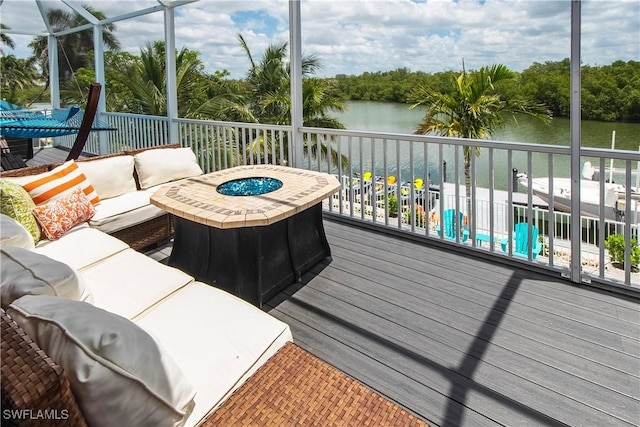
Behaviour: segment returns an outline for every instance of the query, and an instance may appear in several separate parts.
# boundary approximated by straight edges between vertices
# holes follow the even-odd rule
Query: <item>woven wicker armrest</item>
[[[0,171],[0,178],[5,177],[18,177],[34,175],[46,172],[50,170],[50,165],[36,165],[38,166],[33,166],[22,168],[3,171]]]
[[[62,368],[49,358],[11,318],[4,310],[0,310],[1,356],[1,393],[2,401],[1,422],[2,426],[87,426],[71,390],[69,382],[65,376]]]

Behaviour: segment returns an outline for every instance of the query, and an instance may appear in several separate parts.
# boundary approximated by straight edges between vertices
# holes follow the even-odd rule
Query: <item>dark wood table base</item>
[[[260,226],[224,229],[208,226],[179,217],[175,217],[175,235],[173,247],[168,263],[193,276],[198,280],[225,290],[258,306],[295,281],[299,281],[304,273],[319,262],[331,255],[330,248],[325,235],[322,217],[322,205],[319,203],[290,217],[266,226]]]
[[[351,378],[294,344],[289,342],[281,349],[205,420],[202,426],[303,426],[415,426],[428,427],[428,424],[355,380]]]

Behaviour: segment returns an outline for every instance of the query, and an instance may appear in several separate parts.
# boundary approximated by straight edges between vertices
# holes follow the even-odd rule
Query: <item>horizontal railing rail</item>
[[[167,144],[171,143],[168,136],[169,119],[165,117],[153,116],[125,113],[101,113],[98,118],[117,130],[109,131],[98,131],[90,133],[83,151],[90,154],[106,154]],[[76,134],[54,138],[54,145],[60,147],[71,148],[76,138]],[[102,148],[106,146],[106,150]]]
[[[207,172],[218,170],[240,165],[267,164],[274,164],[287,165],[289,155],[292,151],[291,146],[291,127],[285,126],[211,121],[184,119],[178,119],[180,140],[184,146],[192,147],[198,158],[201,167]]]
[[[465,139],[430,136],[302,127],[303,164],[298,167],[333,174],[342,182],[342,191],[325,201],[325,209],[333,214],[410,234],[415,238],[433,239],[473,251],[482,251],[496,257],[508,258],[565,276],[576,282],[592,282],[640,291],[637,269],[640,253],[637,243],[640,218],[640,204],[638,176],[638,152],[582,147],[580,165],[591,165],[592,175],[581,179],[581,213],[571,212],[571,148],[566,146]],[[205,172],[241,165],[270,163],[286,165],[294,158],[293,135],[291,126],[285,126],[184,119],[175,119],[181,144],[192,148]],[[93,132],[85,148],[87,152],[99,154],[101,143],[111,152],[169,143],[169,122],[166,118],[119,113],[105,113],[100,118],[119,130],[111,132]],[[579,254],[573,255],[571,223],[575,217],[580,221]],[[580,278],[571,277],[572,262],[580,262]],[[524,234],[514,235],[517,223],[528,223]],[[451,209],[458,220],[448,225],[446,219]],[[69,148],[76,136],[67,137]]]

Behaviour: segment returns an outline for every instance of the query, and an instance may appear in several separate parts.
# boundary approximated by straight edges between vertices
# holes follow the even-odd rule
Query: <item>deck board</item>
[[[538,273],[381,233],[327,220],[325,227],[332,250],[332,261],[318,266],[303,278],[303,285],[293,286],[271,302],[270,313],[290,324],[296,341],[304,347],[435,425],[635,425],[640,417],[640,305],[637,300],[574,284],[542,273]]]
[[[540,280],[551,280],[548,276],[530,274],[528,279],[516,271],[512,278],[471,263],[464,272],[460,266],[452,270],[441,267],[447,263],[446,258],[428,257],[429,261],[438,263],[435,267],[425,261],[418,265],[413,260],[370,249],[369,245],[354,244],[346,248],[341,246],[339,241],[334,244],[330,242],[333,254],[339,253],[341,257],[336,257],[336,269],[346,259],[354,263],[341,269],[346,273],[359,269],[361,274],[371,280],[386,274],[388,281],[393,282],[403,279],[407,282],[416,284],[417,288],[408,288],[403,284],[405,293],[411,291],[414,297],[419,296],[423,291],[428,291],[430,300],[433,296],[444,298],[443,293],[461,300],[447,301],[447,306],[463,305],[468,311],[467,304],[474,308],[484,309],[491,308],[500,294],[500,286],[506,286],[505,292],[515,294],[511,300],[503,298],[504,307],[508,309],[510,314],[534,323],[546,325],[554,329],[586,339],[595,340],[604,346],[617,346],[619,334],[638,338],[638,323],[631,321],[621,321],[615,316],[602,314],[591,310],[591,300],[584,299],[582,307],[573,303],[563,303],[561,298],[567,298],[561,292],[558,296],[548,295],[559,287],[572,286],[560,280],[554,280],[555,287],[539,287]],[[514,290],[519,277],[523,282],[518,292]],[[376,257],[374,269],[371,265],[372,256]],[[348,231],[342,231],[345,237],[352,237]],[[613,304],[609,312],[614,312],[616,308]],[[458,255],[457,262],[465,258]],[[499,279],[507,282],[500,285]],[[609,334],[612,329],[617,333]],[[636,353],[640,353],[640,344]],[[475,279],[484,278],[482,282]],[[543,312],[547,316],[539,316]]]
[[[600,364],[573,351],[570,359],[565,360],[567,353],[559,347],[564,345],[564,336],[559,336],[554,340],[545,339],[541,340],[532,339],[528,334],[519,333],[508,328],[498,328],[491,332],[482,330],[482,318],[475,318],[465,313],[460,313],[432,303],[419,297],[409,299],[400,291],[380,285],[368,286],[367,294],[362,297],[360,284],[355,280],[348,285],[349,289],[341,289],[332,282],[315,281],[308,285],[329,294],[340,293],[343,300],[349,298],[354,306],[359,301],[372,300],[365,304],[370,309],[376,306],[377,301],[386,300],[390,304],[401,307],[409,313],[417,313],[432,322],[429,327],[429,334],[438,334],[438,338],[449,345],[458,347],[460,343],[471,338],[490,339],[496,348],[519,352],[536,361],[574,374],[596,382],[601,382],[614,390],[622,386],[621,392],[632,393],[634,385],[628,381],[629,377],[624,371],[614,371],[605,377],[601,375]],[[403,324],[422,324],[423,319],[415,318],[405,314],[402,319]],[[630,367],[633,359],[626,359],[618,362],[622,369]],[[496,355],[500,358],[509,358],[510,353]],[[455,325],[449,325],[452,318],[456,319]],[[606,357],[609,352],[602,351],[601,356]],[[329,277],[331,273],[327,271],[322,277]],[[522,328],[527,328],[527,323],[521,323]],[[452,306],[459,306],[454,301]],[[384,306],[377,311],[384,311]]]

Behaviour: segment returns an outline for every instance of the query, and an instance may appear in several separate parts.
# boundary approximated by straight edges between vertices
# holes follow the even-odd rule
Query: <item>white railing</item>
[[[306,156],[304,167],[334,174],[343,181],[343,191],[327,208],[335,213],[400,231],[412,233],[477,250],[488,251],[496,256],[509,257],[570,276],[572,259],[581,260],[579,281],[588,282],[594,281],[640,289],[638,273],[632,270],[632,250],[631,243],[638,233],[638,202],[620,203],[636,197],[630,177],[634,176],[639,154],[621,150],[581,149],[581,164],[588,161],[604,172],[612,159],[622,171],[614,179],[624,184],[618,202],[612,206],[603,179],[596,184],[602,191],[595,195],[596,207],[592,215],[572,215],[562,210],[557,198],[545,201],[531,187],[529,177],[569,177],[570,147],[408,135],[310,128],[302,128],[304,140],[317,145],[331,147],[338,156],[346,156],[349,160],[349,167],[317,157]],[[516,255],[516,243],[508,238],[518,222],[529,222],[540,231],[541,250],[538,256],[525,252],[524,257]],[[462,212],[464,224],[459,225],[460,230],[468,228],[469,239],[462,233],[450,240],[436,232],[436,228],[446,209]],[[626,243],[624,269],[613,261],[603,243],[611,234],[620,234]],[[580,257],[572,257],[571,218],[581,218]],[[479,147],[480,156],[470,155],[470,179],[469,198],[465,186],[465,147]],[[416,190],[416,179],[422,180],[433,197],[422,197]],[[558,192],[561,180],[552,179],[550,193]],[[425,212],[424,219],[416,221],[414,212],[418,207]],[[499,243],[507,239],[506,248]]]
[[[632,238],[638,238],[638,201],[610,206],[604,181],[597,182],[600,190],[595,214],[578,216],[562,211],[556,199],[542,200],[531,187],[529,178],[566,176],[570,159],[570,147],[444,138],[440,137],[311,128],[303,127],[304,163],[298,167],[330,173],[340,178],[343,185],[341,192],[324,202],[327,212],[422,238],[514,260],[571,277],[571,259],[580,260],[580,276],[576,281],[599,283],[640,291],[639,274],[632,269]],[[193,148],[204,171],[208,172],[238,165],[269,163],[286,165],[293,158],[292,129],[284,126],[179,119],[175,121],[181,145]],[[92,133],[85,150],[99,154],[100,138],[106,138],[109,152],[167,144],[169,123],[166,118],[116,113],[106,113],[100,118],[115,127],[117,131]],[[612,178],[625,185],[619,200],[631,200],[638,195],[631,192],[638,154],[625,151],[582,148],[580,164],[589,161],[603,172],[613,159],[619,172]],[[540,253],[517,255],[515,241],[508,238],[518,222],[528,222],[539,229]],[[448,209],[463,213],[463,222],[456,225],[460,233],[451,240],[438,231],[440,220]],[[612,234],[622,235],[625,246],[624,268],[615,265],[603,243]],[[571,220],[580,217],[579,257],[572,257]],[[479,147],[480,156],[470,155],[470,185],[468,198],[465,183],[465,147]],[[551,194],[560,188],[553,188],[557,181],[551,180]],[[69,146],[76,137],[71,135]]]
[[[83,151],[92,154],[105,154],[169,144],[168,127],[169,120],[165,117],[120,113],[104,113],[99,115],[99,119],[107,123],[117,130],[113,131],[99,131],[90,133]],[[55,138],[54,146],[71,148],[76,138],[75,134]],[[107,149],[101,149],[101,142]]]
[[[198,120],[178,119],[180,140],[183,146],[188,146],[192,148],[198,157],[201,167],[207,172],[218,170],[240,165],[267,164],[287,165],[288,153],[292,152],[290,147],[291,135],[291,127],[285,126],[208,121]]]

